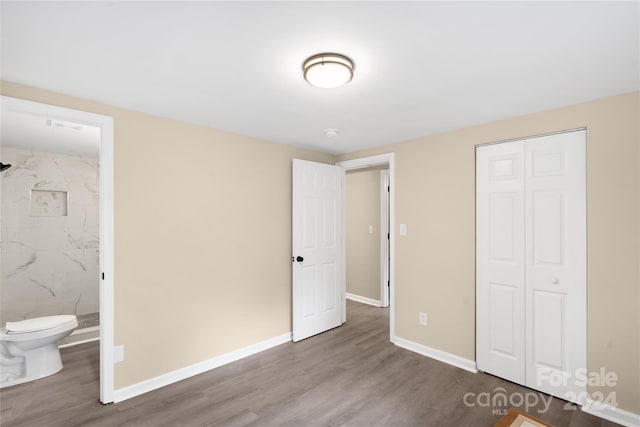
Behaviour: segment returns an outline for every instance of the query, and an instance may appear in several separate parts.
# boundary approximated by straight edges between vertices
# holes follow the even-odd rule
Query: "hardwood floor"
[[[98,344],[92,343],[61,349],[65,369],[54,376],[0,391],[0,421],[3,426],[254,426],[491,426],[501,417],[490,407],[464,405],[465,393],[493,393],[496,388],[503,387],[507,394],[538,393],[486,374],[473,374],[400,348],[388,343],[388,311],[348,300],[348,322],[343,326],[298,343],[288,343],[186,380],[117,404],[103,405],[99,403],[99,364]],[[564,410],[565,402],[553,398],[548,412],[537,413],[544,405],[540,404],[527,410],[532,415],[555,426],[589,427],[617,425],[576,410]],[[467,402],[476,403],[468,394]],[[495,407],[506,412],[509,407]]]

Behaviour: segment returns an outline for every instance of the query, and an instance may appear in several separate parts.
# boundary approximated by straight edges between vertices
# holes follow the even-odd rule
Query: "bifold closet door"
[[[579,369],[586,369],[586,131],[577,131],[526,140],[525,146],[526,266],[526,297],[526,386],[580,403],[585,396],[586,388],[581,382]]]
[[[524,140],[480,147],[476,151],[477,160],[476,197],[476,275],[477,287],[476,292],[477,334],[476,356],[478,369],[520,384],[525,384],[525,314],[524,305],[525,283],[525,249],[524,182]]]
[[[580,404],[587,387],[581,382],[586,366],[586,131],[576,131],[481,147],[476,149],[476,294],[477,325],[476,336],[476,355],[478,369]]]

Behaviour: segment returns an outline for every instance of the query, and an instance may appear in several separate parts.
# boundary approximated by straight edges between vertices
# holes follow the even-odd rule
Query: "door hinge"
[[[388,287],[390,287],[390,281],[388,281],[387,284]]]
[[[105,275],[103,271],[101,274],[102,280],[106,279],[105,278]]]
[[[387,189],[388,192],[390,192],[390,186],[388,186]]]
[[[389,241],[390,237],[390,233],[387,234],[387,238]]]

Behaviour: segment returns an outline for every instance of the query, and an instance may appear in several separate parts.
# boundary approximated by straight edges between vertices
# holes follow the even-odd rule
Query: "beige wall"
[[[357,170],[347,171],[346,178],[346,292],[380,301],[380,239],[381,235],[380,224],[380,168],[370,168]],[[373,226],[374,234],[369,234],[369,225]]]
[[[116,365],[116,388],[120,388],[289,331],[291,327],[290,231],[291,217],[291,157],[332,163],[332,156],[187,124],[14,84],[3,81],[1,94],[113,116],[115,128],[115,262],[116,344],[126,345],[126,360]],[[396,153],[396,224],[407,223],[408,235],[397,238],[396,335],[470,359],[475,359],[474,226],[474,145],[587,126],[588,212],[588,367],[593,370],[603,367],[618,374],[617,399],[621,408],[640,414],[640,157],[639,142],[640,92],[417,139],[345,156],[341,160],[392,151]],[[430,315],[427,329],[417,324],[418,310]]]
[[[603,367],[618,374],[619,380],[615,389],[620,407],[640,414],[640,273],[638,267],[640,252],[639,108],[640,94],[637,92],[422,138],[339,157],[344,160],[385,152],[396,152],[396,224],[407,223],[408,235],[397,238],[396,279],[396,332],[398,336],[470,359],[475,360],[475,228],[474,224],[475,170],[474,145],[582,127],[587,127],[588,303],[588,368],[593,371]],[[419,310],[429,313],[429,327],[420,327],[417,321]]]
[[[2,82],[3,95],[108,115],[114,117],[115,188],[115,345],[125,345],[125,361],[115,365],[115,387],[120,388],[291,331],[291,159],[295,157],[322,162],[333,162],[333,156],[219,131],[10,83]]]

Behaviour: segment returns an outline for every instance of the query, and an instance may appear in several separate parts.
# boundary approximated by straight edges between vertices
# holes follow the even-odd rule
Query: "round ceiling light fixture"
[[[303,64],[303,74],[306,81],[314,86],[322,88],[335,88],[344,85],[352,80],[354,72],[354,65],[352,60],[344,55],[333,53],[324,53],[310,56]]]

